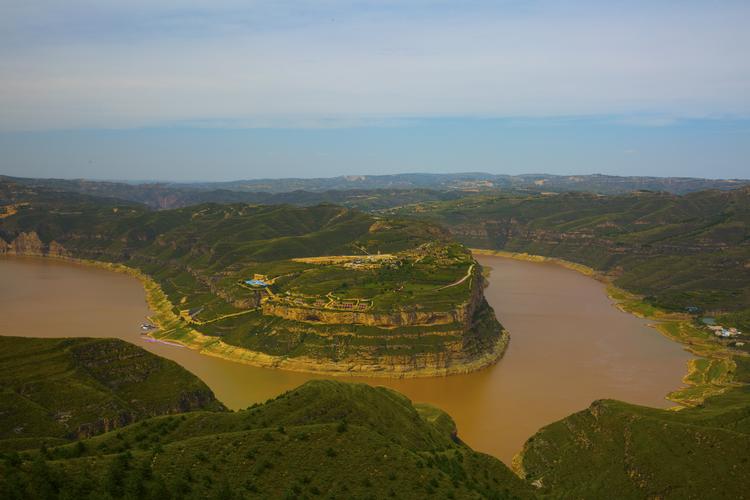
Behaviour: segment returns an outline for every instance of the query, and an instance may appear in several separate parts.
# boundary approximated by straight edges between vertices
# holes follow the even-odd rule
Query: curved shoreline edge
[[[701,404],[706,398],[720,394],[737,385],[733,381],[733,374],[736,366],[729,351],[712,340],[709,334],[695,327],[690,316],[686,314],[670,312],[645,303],[640,296],[616,286],[610,276],[585,265],[557,258],[518,252],[470,248],[472,254],[498,257],[531,262],[550,262],[570,269],[602,282],[606,287],[606,292],[615,307],[624,312],[654,322],[647,325],[669,339],[682,344],[683,348],[699,358],[689,360],[687,364],[687,374],[681,379],[687,387],[677,389],[666,395],[666,399],[679,405],[669,409],[676,410]]]
[[[402,365],[359,365],[349,362],[338,362],[321,360],[305,357],[292,358],[272,355],[225,343],[220,338],[203,334],[184,323],[181,318],[172,311],[172,304],[159,285],[151,277],[137,269],[121,264],[63,256],[38,254],[11,255],[15,256],[48,259],[95,267],[128,275],[137,279],[143,287],[147,304],[153,314],[147,318],[159,328],[142,336],[157,340],[170,341],[205,355],[260,368],[270,368],[326,376],[403,379],[437,377],[470,373],[484,369],[495,364],[503,357],[510,339],[509,332],[503,327],[491,350],[468,362],[442,368],[432,368],[428,367],[416,369]]]

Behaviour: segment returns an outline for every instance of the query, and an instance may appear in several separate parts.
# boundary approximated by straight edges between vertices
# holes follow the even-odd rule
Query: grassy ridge
[[[0,336],[0,447],[15,448],[35,447],[44,438],[55,442],[84,437],[156,415],[202,409],[223,409],[206,385],[174,362],[158,357],[126,342],[115,339],[36,339]]]
[[[408,399],[389,389],[317,380],[248,410],[231,413],[198,412],[179,416],[158,417],[78,443],[21,455],[8,455],[0,467],[0,492],[8,498],[48,491],[50,497],[179,498],[381,498],[387,497],[428,498],[527,498],[532,491],[498,460],[472,451],[451,436],[455,429],[449,417],[435,408],[415,408]]]
[[[526,443],[519,462],[527,480],[538,486],[541,496],[553,498],[677,498],[746,498],[750,487],[750,477],[747,473],[750,457],[750,388],[746,385],[706,400],[704,405],[676,412],[642,407],[612,400],[596,401],[590,408],[543,428]]]
[[[37,442],[20,453],[14,452],[14,438],[0,440],[0,498],[392,498],[657,498],[742,498],[750,486],[746,470],[750,457],[750,390],[746,384],[709,399],[702,404],[679,412],[647,408],[615,401],[597,401],[589,408],[543,428],[527,442],[517,462],[525,479],[520,479],[498,460],[471,450],[455,437],[456,427],[450,416],[432,406],[412,404],[407,398],[389,389],[330,381],[313,381],[261,404],[237,412],[201,411],[147,418],[109,432],[66,444],[42,431]],[[36,373],[46,375],[59,364],[55,358],[38,358],[34,364]],[[750,361],[738,359],[736,381],[750,383]],[[49,340],[8,338],[9,345],[40,341],[49,344]],[[8,357],[2,359],[2,369],[10,366]],[[133,386],[147,389],[148,380]]]

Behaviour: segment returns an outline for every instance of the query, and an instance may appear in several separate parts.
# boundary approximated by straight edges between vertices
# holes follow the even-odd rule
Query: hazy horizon
[[[750,4],[739,0],[646,2],[471,0],[459,3],[440,0],[343,0],[267,1],[209,0],[113,2],[34,0],[0,5],[0,170],[11,176],[191,180],[218,180],[273,177],[324,177],[372,173],[482,171],[516,174],[532,172],[737,178],[747,176],[750,147],[750,32],[746,28]]]
[[[343,174],[323,177],[309,176],[283,177],[257,177],[235,178],[217,180],[205,179],[197,179],[177,180],[166,178],[151,178],[133,179],[106,177],[81,177],[69,176],[43,177],[12,175],[0,172],[0,176],[15,178],[77,180],[131,184],[174,184],[178,185],[203,184],[220,184],[238,182],[246,182],[296,180],[334,179],[352,177],[370,177],[427,175],[446,176],[478,175],[499,176],[540,176],[573,177],[587,176],[628,177],[646,177],[666,179],[671,178],[678,178],[708,180],[721,180],[750,182],[750,177],[736,177],[732,178],[716,177],[672,176],[647,175],[641,176],[615,175],[596,173],[587,174],[571,173],[552,174],[544,172],[531,172],[519,174],[508,174],[501,172],[457,171],[440,173],[432,172],[403,172],[395,174]]]

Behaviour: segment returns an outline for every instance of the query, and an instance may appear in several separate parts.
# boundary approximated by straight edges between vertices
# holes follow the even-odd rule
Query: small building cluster
[[[388,256],[377,254],[379,255],[367,255],[355,258],[347,262],[343,263],[343,267],[350,269],[359,270],[376,269],[382,267],[388,267],[393,269],[397,268],[400,262],[396,257],[388,255]]]
[[[367,310],[371,305],[366,301],[361,301],[357,300],[355,301],[334,301],[327,306],[334,309],[337,309],[363,311]]]
[[[245,284],[252,287],[266,287],[270,285],[266,276],[261,274],[254,274],[254,277],[252,279],[248,279],[244,281]]]
[[[735,328],[726,328],[720,325],[708,325],[708,329],[712,331],[715,336],[725,338],[731,338],[740,336],[743,333]]]

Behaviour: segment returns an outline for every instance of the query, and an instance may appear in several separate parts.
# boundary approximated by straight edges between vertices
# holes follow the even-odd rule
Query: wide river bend
[[[533,263],[498,257],[478,256],[479,263],[492,268],[486,296],[501,322],[511,332],[511,341],[503,360],[490,368],[467,375],[423,379],[338,378],[387,386],[404,393],[414,401],[431,403],[447,411],[456,420],[460,437],[475,449],[496,456],[508,464],[530,436],[541,427],[589,405],[595,399],[612,398],[655,407],[670,407],[664,395],[681,386],[690,355],[678,344],[668,340],[641,320],[614,307],[600,282],[553,263]],[[206,382],[223,403],[234,410],[262,401],[319,376],[252,367],[199,354],[189,349],[143,341],[138,327],[149,313],[141,284],[132,277],[89,266],[41,258],[0,257],[0,334],[36,337],[117,337],[141,346],[154,353],[176,361]]]

